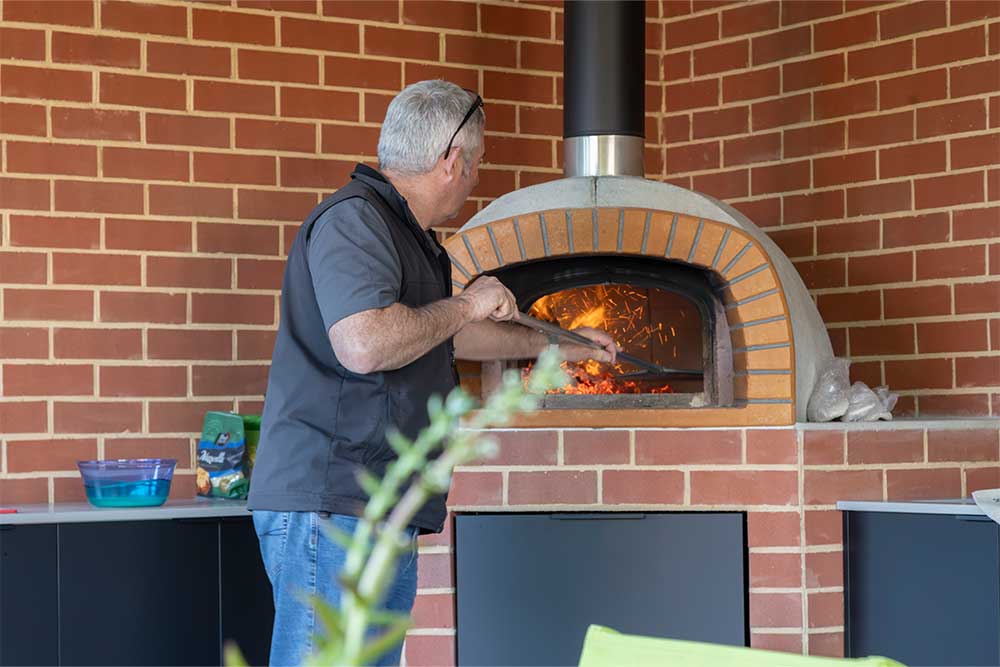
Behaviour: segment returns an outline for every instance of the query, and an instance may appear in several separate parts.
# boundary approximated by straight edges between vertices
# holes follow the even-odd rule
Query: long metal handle
[[[593,349],[604,350],[604,347],[592,340],[574,332],[570,331],[551,323],[536,319],[519,311],[515,316],[514,321],[522,325]],[[702,376],[701,371],[676,369],[669,368],[653,363],[623,352],[619,352],[616,358],[659,375],[672,375],[681,374]]]

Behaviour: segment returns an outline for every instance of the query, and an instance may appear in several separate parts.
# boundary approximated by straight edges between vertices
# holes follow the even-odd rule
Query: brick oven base
[[[750,637],[752,647],[828,656],[843,656],[844,629],[841,513],[834,508],[838,500],[894,500],[966,497],[976,489],[1000,487],[1000,420],[906,421],[875,424],[803,424],[781,428],[668,429],[509,429],[490,432],[500,445],[497,458],[457,470],[448,503],[452,512],[585,511],[746,511],[748,519]],[[413,627],[406,638],[406,665],[455,665],[455,589],[450,518],[442,535],[421,537],[418,588]]]

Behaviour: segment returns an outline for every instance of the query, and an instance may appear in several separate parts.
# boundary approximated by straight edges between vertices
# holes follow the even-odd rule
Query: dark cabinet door
[[[1000,526],[984,517],[974,519],[945,515],[863,512],[845,512],[846,608],[846,648],[848,656],[884,655],[914,667],[925,665],[1000,665]]]
[[[220,549],[222,616],[222,641],[235,641],[249,665],[267,665],[269,653],[274,613],[272,591],[260,554],[259,543],[250,519],[241,517],[237,519],[222,519],[220,533]]]
[[[456,517],[457,648],[459,665],[577,665],[588,625],[602,624],[626,633],[740,645],[747,644],[745,515],[741,513],[636,513],[461,515]]]
[[[12,525],[0,526],[0,665],[54,665],[59,663],[57,606],[58,602],[57,577],[57,525]]]
[[[61,664],[75,665],[220,665],[219,522],[215,519],[62,524],[59,529],[59,568],[60,598],[59,619]]]

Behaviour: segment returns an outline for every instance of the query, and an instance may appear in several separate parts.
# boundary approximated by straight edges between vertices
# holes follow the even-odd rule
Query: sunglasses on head
[[[451,137],[444,153],[444,157],[446,160],[448,156],[453,143],[458,134],[476,111],[478,109],[484,106],[481,96],[473,91],[467,89],[463,89],[471,95],[475,95],[475,99]]]

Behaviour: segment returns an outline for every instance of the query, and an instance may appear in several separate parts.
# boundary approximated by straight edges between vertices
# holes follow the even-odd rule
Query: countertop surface
[[[848,511],[931,514],[971,515],[985,516],[985,512],[977,506],[973,498],[960,498],[957,499],[919,500],[903,501],[839,501],[836,506],[838,510]]]
[[[0,525],[131,521],[146,520],[184,519],[250,516],[245,500],[234,500],[201,498],[170,500],[158,507],[120,508],[100,508],[87,503],[68,503],[25,505],[14,505],[17,513],[0,513]]]

